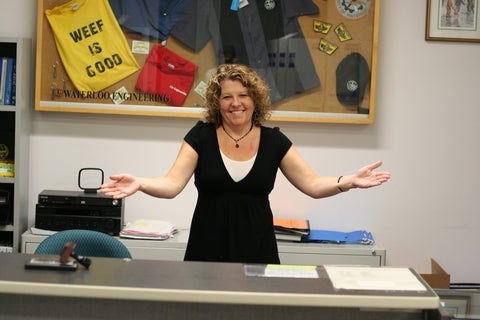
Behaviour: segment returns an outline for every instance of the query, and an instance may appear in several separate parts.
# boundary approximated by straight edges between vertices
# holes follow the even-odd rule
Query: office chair
[[[128,258],[132,258],[132,257],[127,247],[120,241],[114,237],[104,233],[96,231],[79,229],[71,229],[57,232],[49,236],[42,241],[34,252],[36,254],[46,254],[59,255],[67,242],[73,242],[76,244],[75,251],[76,255],[99,257]]]

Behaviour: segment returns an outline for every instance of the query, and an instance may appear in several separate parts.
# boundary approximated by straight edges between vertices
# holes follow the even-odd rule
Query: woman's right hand
[[[117,199],[123,198],[131,195],[137,192],[140,188],[140,183],[139,179],[132,175],[128,174],[118,174],[110,176],[111,182],[102,184],[100,190],[105,196],[110,197]]]

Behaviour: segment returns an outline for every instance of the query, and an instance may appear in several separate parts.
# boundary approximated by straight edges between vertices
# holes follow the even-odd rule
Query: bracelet
[[[343,177],[343,175],[339,176],[337,180],[337,183],[338,185]],[[344,192],[346,191],[341,188],[342,187],[337,186],[337,187],[340,192]]]

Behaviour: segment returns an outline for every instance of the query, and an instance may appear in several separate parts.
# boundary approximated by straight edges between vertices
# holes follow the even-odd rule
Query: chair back
[[[102,257],[125,258],[132,258],[131,254],[126,246],[121,241],[114,237],[105,233],[91,230],[74,229],[57,232],[44,239],[39,245],[35,251],[35,254],[45,254],[60,255],[64,246],[68,242],[74,242],[76,245],[74,252],[79,255],[85,256]]]

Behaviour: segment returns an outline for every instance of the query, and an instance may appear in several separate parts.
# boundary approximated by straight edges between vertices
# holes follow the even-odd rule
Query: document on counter
[[[244,265],[245,274],[248,276],[270,277],[285,278],[319,278],[316,266],[306,265],[288,265],[271,264],[267,265]]]
[[[426,291],[426,288],[408,268],[382,267],[377,267],[331,266],[326,265],[324,267],[332,283],[334,288],[338,289],[361,290],[381,290],[404,291]]]

